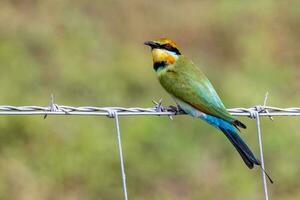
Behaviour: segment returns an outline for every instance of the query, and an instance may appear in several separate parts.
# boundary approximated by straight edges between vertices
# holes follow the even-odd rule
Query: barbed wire
[[[49,106],[20,106],[4,105],[0,105],[0,115],[43,115],[47,118],[47,115],[98,115],[103,116],[114,117],[116,112],[119,116],[138,115],[168,115],[172,120],[172,116],[176,115],[180,115],[187,114],[182,110],[175,106],[162,106],[162,98],[158,101],[153,100],[154,106],[149,108],[133,107],[128,108],[124,107],[108,107],[86,106],[81,106],[77,107],[73,106],[61,105],[54,103],[54,97],[52,93]],[[280,108],[279,107],[267,106],[268,93],[267,91],[264,101],[263,105],[257,105],[247,108],[235,108],[227,109],[230,114],[237,116],[247,116],[251,118],[255,118],[257,114],[261,116],[267,116],[273,120],[272,116],[300,116],[300,107]]]
[[[0,105],[0,115],[101,115],[111,117],[113,112],[118,112],[118,116],[127,115],[166,115],[170,116],[186,114],[182,110],[174,111],[174,106],[169,106],[165,107],[161,105],[156,105],[153,107],[148,108],[134,107],[127,108],[125,107],[107,107],[85,106],[79,106],[79,107],[63,105],[54,104],[46,107],[40,106],[18,106],[4,105]],[[239,116],[243,116],[254,117],[253,113],[258,112],[260,116],[296,116],[300,115],[300,107],[281,108],[270,106],[257,105],[252,107],[246,108],[233,108],[227,109],[232,115]]]
[[[4,105],[0,105],[0,115],[44,115],[46,119],[47,115],[98,115],[103,116],[114,117],[116,111],[119,116],[130,115],[168,115],[172,120],[172,116],[186,114],[183,110],[175,106],[162,106],[162,98],[158,101],[153,100],[154,106],[149,108],[133,107],[128,108],[124,107],[108,107],[86,106],[79,106],[79,107],[64,105],[59,105],[54,102],[54,96],[52,93],[49,106],[20,106]],[[261,116],[269,116],[271,120],[273,116],[300,116],[300,107],[280,108],[279,107],[267,106],[268,93],[267,91],[264,101],[263,105],[257,105],[247,108],[235,108],[227,109],[230,114],[237,116],[247,116],[254,119],[257,114]]]

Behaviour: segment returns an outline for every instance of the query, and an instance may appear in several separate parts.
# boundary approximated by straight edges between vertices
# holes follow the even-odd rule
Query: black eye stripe
[[[173,47],[169,44],[163,44],[165,45],[160,45],[161,50],[162,49],[165,49],[169,51],[174,52],[178,55],[182,55],[181,54],[177,48]]]

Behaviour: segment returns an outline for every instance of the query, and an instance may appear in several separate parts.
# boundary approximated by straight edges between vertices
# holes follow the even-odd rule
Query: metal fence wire
[[[119,116],[138,116],[145,115],[168,116],[172,119],[172,116],[185,114],[183,111],[175,112],[172,106],[164,107],[161,101],[157,102],[153,101],[156,106],[149,108],[134,107],[130,108],[118,107],[105,107],[85,106],[77,107],[55,104],[52,95],[50,105],[45,107],[39,106],[20,106],[0,105],[0,115],[41,115],[45,118],[49,115],[65,115],[106,116],[115,119],[115,124],[117,136],[117,143],[119,155],[122,183],[124,196],[124,200],[128,200],[125,171],[121,139],[121,135],[119,123]],[[273,120],[272,116],[300,116],[300,107],[281,108],[269,106],[266,105],[266,103],[268,96],[267,93],[263,105],[258,105],[248,108],[233,108],[228,110],[233,116],[245,116],[256,119],[256,123],[258,136],[258,142],[260,154],[261,166],[261,173],[265,200],[269,200],[266,176],[263,170],[265,165],[263,157],[263,149],[260,125],[260,116],[268,117]]]

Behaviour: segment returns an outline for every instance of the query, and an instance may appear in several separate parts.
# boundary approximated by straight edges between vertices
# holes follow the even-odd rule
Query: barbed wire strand
[[[128,197],[126,183],[126,178],[124,164],[119,121],[119,116],[134,116],[145,115],[168,116],[172,119],[172,116],[177,115],[184,115],[184,111],[174,111],[174,106],[170,106],[166,107],[162,106],[162,100],[157,101],[153,101],[155,105],[154,107],[146,108],[134,107],[130,108],[120,107],[107,107],[85,106],[78,107],[55,104],[53,95],[51,95],[51,100],[49,106],[44,107],[42,106],[22,106],[0,105],[0,115],[44,115],[44,119],[49,115],[78,115],[101,116],[106,116],[115,119],[115,123],[117,136],[117,141],[119,153],[120,164],[124,197],[125,200],[128,200]],[[262,177],[265,200],[269,200],[266,178],[264,171],[264,164],[262,144],[260,124],[260,116],[266,116],[273,120],[272,116],[300,116],[300,107],[281,108],[269,106],[266,105],[268,94],[267,92],[263,105],[258,105],[248,108],[237,108],[227,109],[229,113],[235,116],[246,116],[256,119],[256,123],[258,135],[258,139],[261,163],[262,167],[261,171]]]
[[[54,104],[53,105],[44,107],[42,106],[18,106],[4,105],[0,105],[0,115],[87,115],[108,116],[111,111],[118,112],[118,116],[144,115],[156,115],[160,116],[165,115],[170,116],[179,115],[186,114],[182,111],[174,112],[172,108],[168,107],[163,107],[163,109],[159,111],[155,108],[152,107],[148,108],[133,107],[129,108],[123,107],[106,107],[86,106],[82,106],[78,107],[62,105]],[[229,113],[235,116],[245,116],[252,117],[254,112],[258,112],[260,116],[300,116],[300,107],[280,108],[276,107],[268,106],[257,105],[249,108],[235,108],[227,109]]]

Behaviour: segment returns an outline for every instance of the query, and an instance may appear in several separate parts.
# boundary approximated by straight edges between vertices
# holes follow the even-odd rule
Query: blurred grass
[[[0,104],[23,105],[47,105],[51,93],[55,93],[56,103],[70,105],[127,106],[151,107],[151,100],[163,97],[165,105],[173,102],[159,85],[153,71],[149,49],[142,45],[143,41],[159,37],[168,37],[174,39],[183,52],[205,71],[228,107],[246,107],[262,103],[265,92],[270,91],[269,104],[280,107],[299,106],[300,92],[300,49],[300,5],[299,1],[271,1],[267,0],[247,2],[227,1],[174,1],[164,0],[159,3],[151,1],[113,1],[55,0],[51,1],[21,0],[2,0],[0,4]],[[26,117],[0,116],[0,199],[14,200],[53,199],[121,199],[122,195],[113,121],[105,118],[87,117],[49,117],[45,120],[38,116]],[[164,117],[121,118],[121,124],[129,195],[131,199],[192,199],[261,199],[261,182],[259,169],[248,170],[232,147],[218,131],[199,121],[183,116],[171,121]],[[271,199],[300,199],[299,149],[298,118],[277,117],[274,122],[264,119],[262,125],[264,149],[268,170],[276,182],[270,189]],[[242,118],[249,127],[242,136],[258,154],[254,121]]]

